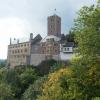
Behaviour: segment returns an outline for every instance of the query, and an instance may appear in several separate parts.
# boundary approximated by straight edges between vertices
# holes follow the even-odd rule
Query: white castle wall
[[[69,60],[71,59],[74,54],[72,53],[66,53],[60,52],[60,60],[64,61]]]

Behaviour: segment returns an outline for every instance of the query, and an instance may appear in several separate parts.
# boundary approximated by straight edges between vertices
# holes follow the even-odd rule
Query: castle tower
[[[62,36],[61,35],[61,18],[55,14],[53,16],[49,16],[47,19],[47,25],[48,23],[47,27],[48,33],[46,34],[50,35],[54,35],[58,37]]]

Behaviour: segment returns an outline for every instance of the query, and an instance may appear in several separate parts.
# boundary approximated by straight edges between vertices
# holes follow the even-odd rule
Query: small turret
[[[12,43],[12,39],[10,37],[10,46]]]
[[[19,39],[17,39],[17,44],[19,44]]]
[[[33,38],[33,33],[30,33],[30,40],[34,39]]]

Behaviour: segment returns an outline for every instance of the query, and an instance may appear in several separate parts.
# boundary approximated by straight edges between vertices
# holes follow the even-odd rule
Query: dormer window
[[[49,40],[51,39],[47,39],[47,42],[51,41]]]

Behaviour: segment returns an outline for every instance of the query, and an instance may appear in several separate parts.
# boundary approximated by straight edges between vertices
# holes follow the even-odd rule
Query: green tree
[[[69,84],[68,79],[70,79],[72,74],[72,70],[69,68],[64,68],[66,69],[61,69],[53,73],[50,73],[47,80],[43,85],[42,92],[41,96],[38,97],[39,100],[71,100],[71,98],[73,98],[72,94],[69,98],[68,94],[69,96],[68,87],[69,89]]]
[[[91,100],[91,99],[96,97],[100,97],[100,68],[97,64],[97,66],[93,67],[95,66],[88,67],[80,66],[82,67],[76,66],[78,67],[73,67],[61,69],[57,71],[53,72],[55,73],[50,73],[48,76],[48,78],[46,82],[44,82],[42,90],[42,92],[41,97],[40,95],[38,99],[41,100],[70,100]]]
[[[11,89],[13,94],[15,98],[17,97],[21,97],[19,96],[21,92],[20,81],[19,75],[18,75],[14,69],[6,69],[5,72],[2,77],[2,81],[7,84],[11,86]]]
[[[0,100],[14,100],[12,91],[10,86],[4,83],[0,83]]]
[[[29,87],[24,93],[21,100],[36,100],[38,95],[40,95],[42,90],[41,88],[43,83],[44,83],[47,78],[47,76],[43,76],[45,77],[42,77],[37,80],[32,84],[29,86]]]
[[[27,89],[30,84],[34,84],[33,83],[38,77],[37,78],[37,74],[35,70],[35,69],[30,68],[26,68],[26,70],[21,74],[20,74],[19,78],[20,76],[21,88],[22,93],[24,93],[26,89]]]
[[[0,68],[2,68],[6,66],[6,60],[0,60]]]
[[[80,10],[78,14],[78,18],[75,21],[75,25],[73,31],[75,33],[76,37],[76,41],[78,44],[78,51],[83,58],[82,60],[88,65],[89,64],[93,65],[94,64],[100,63],[100,49],[99,51],[100,47],[100,3],[96,4],[98,5],[93,5],[90,7],[85,6]]]
[[[55,60],[51,59],[52,60],[46,60],[42,62],[37,66],[36,67],[37,70],[40,76],[43,76],[49,74],[50,71],[53,65],[57,63]]]
[[[0,69],[0,83],[4,83],[10,86],[10,88],[14,97],[15,98],[19,100],[24,92],[28,87],[30,84],[34,84],[33,83],[38,77],[37,76],[37,72],[35,71],[36,70],[30,67],[25,67],[19,66],[21,67],[17,67],[14,69],[8,69],[4,68]]]
[[[6,69],[5,68],[1,68],[0,71],[0,82],[3,82],[4,81],[4,77],[6,72]]]
[[[66,35],[66,38],[67,42],[76,42],[74,41],[75,37],[75,34],[71,31],[70,30],[69,34]]]
[[[100,69],[99,65],[95,66],[97,65],[88,67],[82,66],[78,67],[80,66],[74,66],[72,69],[74,73],[73,74],[74,82],[76,83],[74,83],[76,86],[80,91],[81,94],[82,92],[82,95],[81,100],[85,100],[83,99],[87,100],[91,100],[92,98],[99,97],[100,96],[99,92],[100,94],[100,77],[99,79],[100,75],[99,71],[100,73]]]

